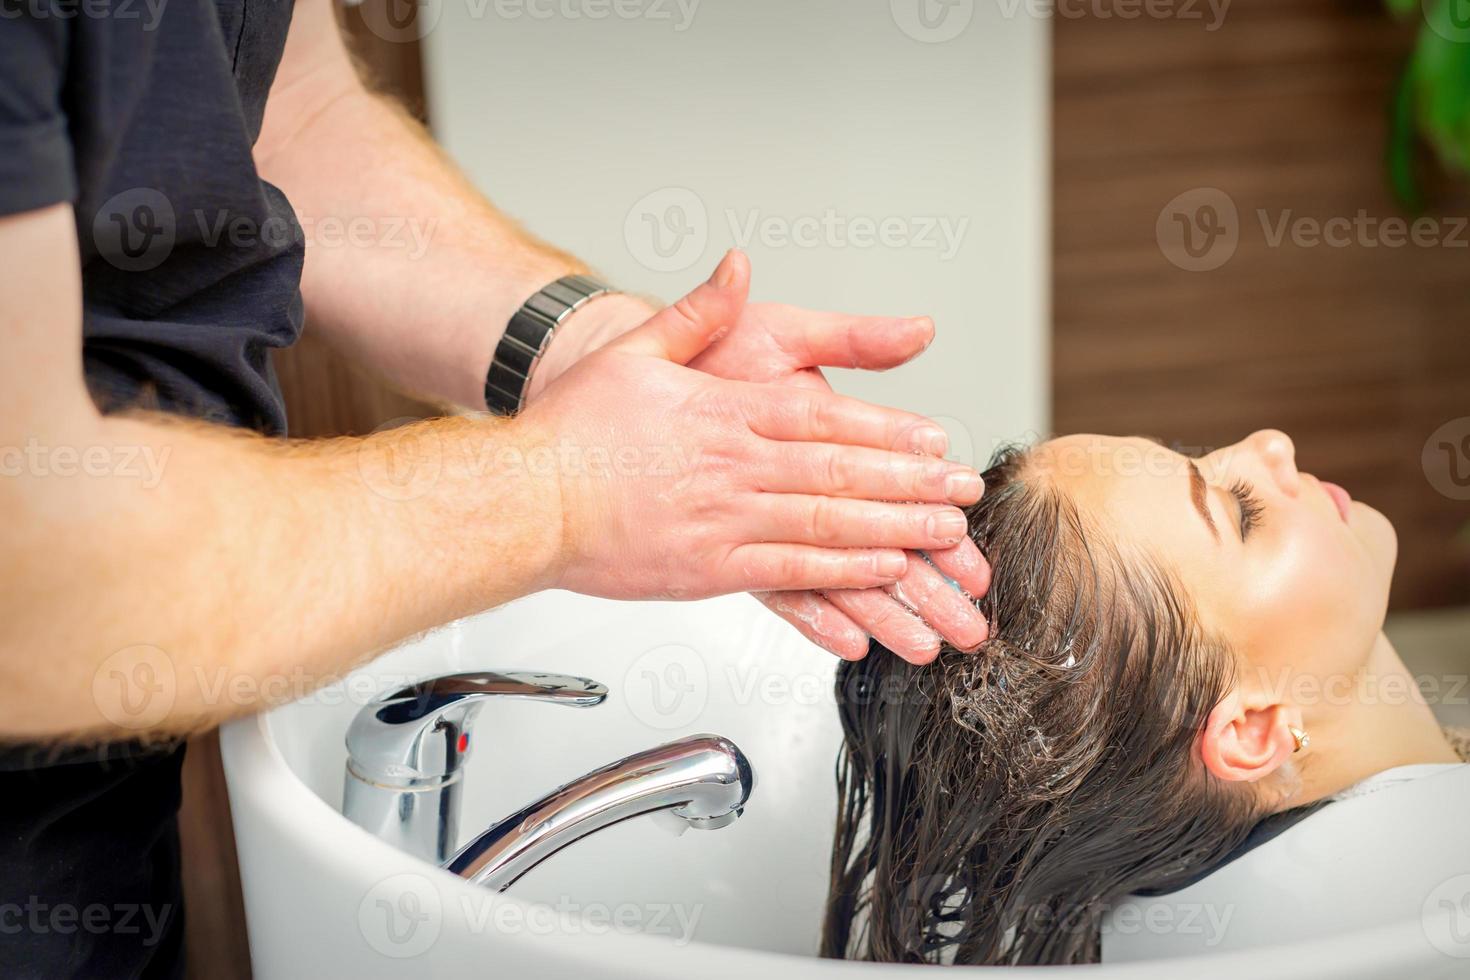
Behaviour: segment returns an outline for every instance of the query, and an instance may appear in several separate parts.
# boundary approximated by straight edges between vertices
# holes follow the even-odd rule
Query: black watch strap
[[[485,385],[485,399],[490,412],[503,415],[513,415],[522,409],[530,377],[558,326],[575,311],[593,299],[615,290],[591,276],[573,275],[557,280],[536,293],[512,317],[492,359]]]

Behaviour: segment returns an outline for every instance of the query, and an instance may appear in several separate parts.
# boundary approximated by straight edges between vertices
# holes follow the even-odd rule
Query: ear
[[[1208,771],[1221,780],[1251,782],[1259,780],[1273,772],[1295,751],[1295,741],[1290,730],[1295,710],[1281,703],[1264,701],[1257,703],[1234,690],[1211,711],[1200,737],[1202,759]]]

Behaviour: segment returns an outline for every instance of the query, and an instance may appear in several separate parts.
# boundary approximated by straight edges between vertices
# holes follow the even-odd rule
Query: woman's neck
[[[1414,679],[1385,635],[1380,633],[1368,658],[1345,693],[1340,686],[1325,685],[1318,705],[1303,705],[1304,726],[1310,735],[1310,746],[1292,761],[1300,783],[1285,804],[1291,808],[1333,795],[1370,776],[1398,766],[1422,763],[1455,763],[1461,761],[1446,738]]]

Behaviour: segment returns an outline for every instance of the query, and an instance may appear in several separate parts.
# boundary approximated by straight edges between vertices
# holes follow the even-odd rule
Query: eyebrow
[[[1207,487],[1203,477],[1195,463],[1191,459],[1188,463],[1190,479],[1190,491],[1192,503],[1217,541],[1220,541],[1220,534],[1210,513],[1207,501]]]

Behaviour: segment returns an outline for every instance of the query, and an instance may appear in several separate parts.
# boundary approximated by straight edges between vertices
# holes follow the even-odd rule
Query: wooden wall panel
[[[1301,468],[1338,482],[1391,517],[1400,534],[1400,562],[1392,600],[1397,608],[1470,603],[1470,560],[1462,531],[1470,522],[1470,505],[1436,492],[1421,468],[1421,451],[1432,432],[1447,420],[1470,416],[1470,230],[1437,247],[1272,245],[1258,212],[1273,226],[1282,220],[1401,216],[1385,185],[1382,163],[1390,92],[1412,40],[1412,26],[1396,25],[1376,3],[1333,0],[1235,0],[1214,32],[1197,20],[1103,17],[1117,9],[1105,1],[1087,14],[1055,20],[1054,413],[1056,431],[1145,432],[1193,446],[1222,446],[1257,428],[1277,427],[1294,436]],[[1164,257],[1155,223],[1172,198],[1197,188],[1218,188],[1234,202],[1239,214],[1237,251],[1217,270],[1185,272]],[[1466,184],[1440,179],[1433,214],[1462,218],[1470,213]],[[1455,224],[1446,220],[1438,232],[1447,239]]]
[[[183,797],[179,822],[185,907],[186,976],[203,980],[248,980],[252,976],[236,848],[230,815],[228,792],[220,758],[219,735],[216,731],[190,739],[183,771]]]

